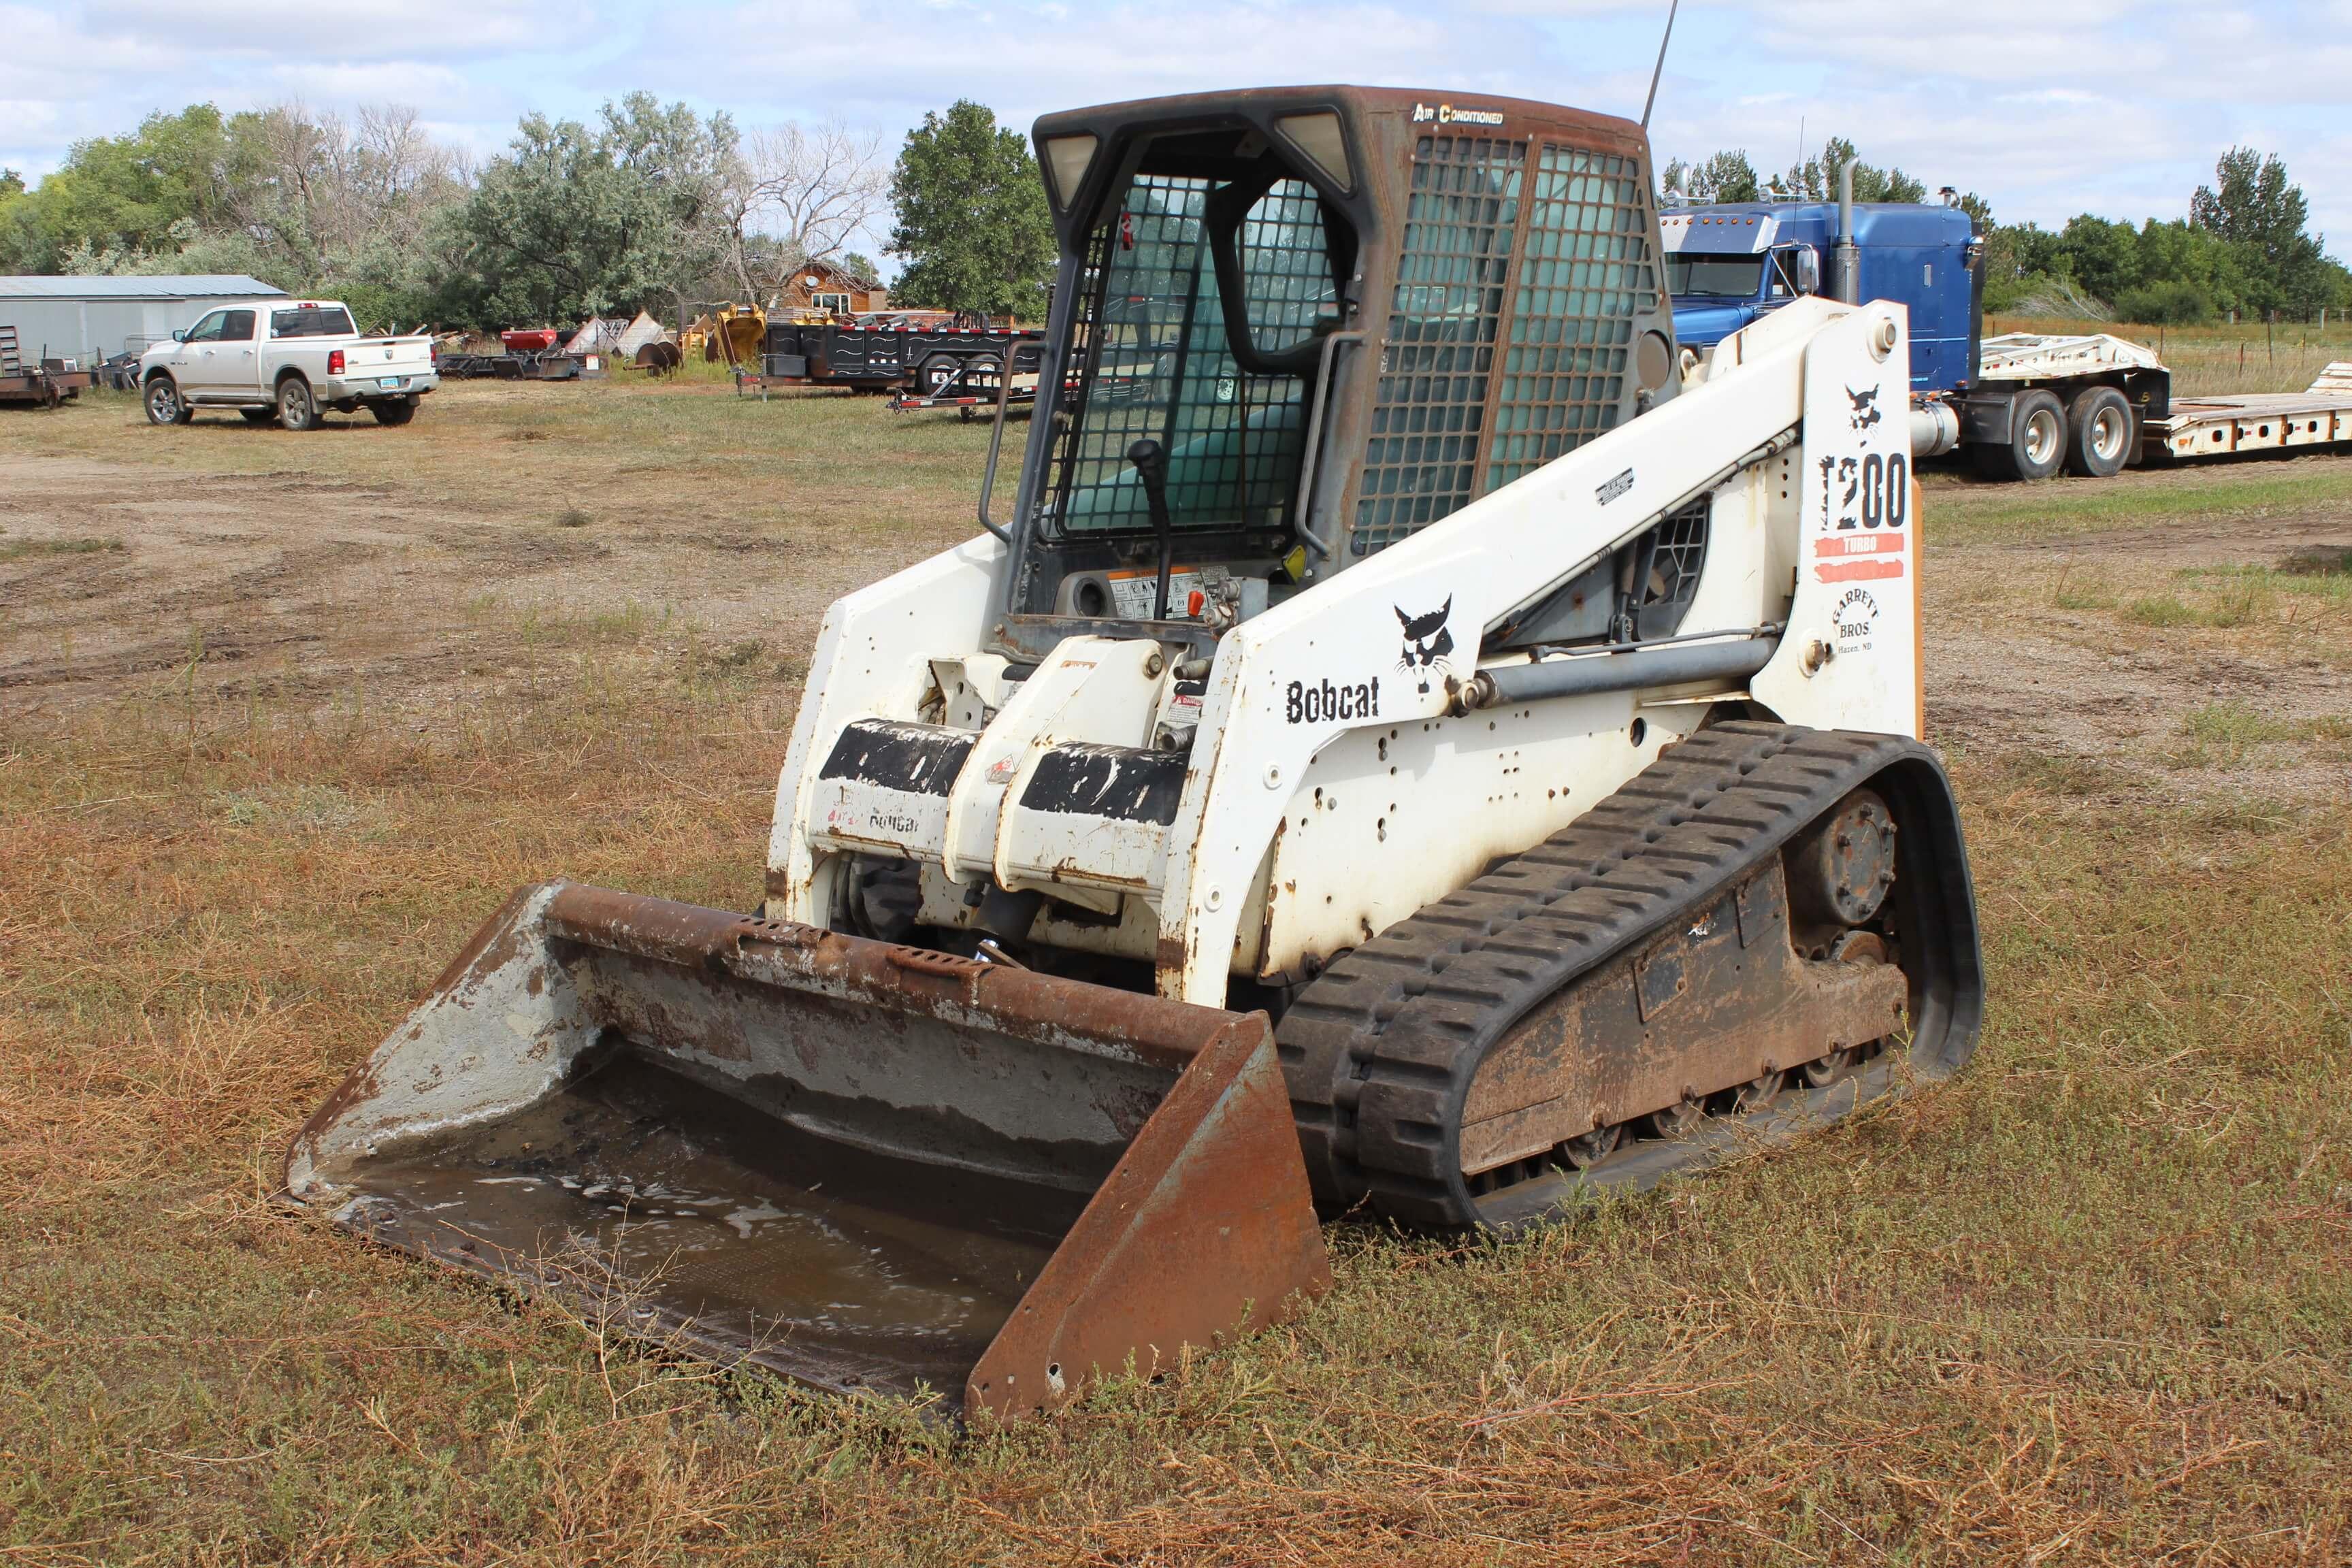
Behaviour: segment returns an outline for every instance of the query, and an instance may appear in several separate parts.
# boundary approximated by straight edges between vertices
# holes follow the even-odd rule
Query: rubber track
[[[1332,1214],[1368,1198],[1382,1215],[1420,1226],[1477,1225],[1479,1213],[1458,1173],[1458,1121],[1470,1080],[1489,1045],[1544,999],[1714,898],[1864,782],[1897,762],[1933,754],[1906,738],[1740,721],[1712,726],[1681,742],[1572,825],[1344,955],[1298,994],[1277,1027],[1277,1041],[1318,1206]]]

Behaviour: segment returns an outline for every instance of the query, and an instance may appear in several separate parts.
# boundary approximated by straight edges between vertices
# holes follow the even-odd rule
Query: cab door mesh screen
[[[1168,453],[1167,500],[1175,527],[1285,528],[1293,501],[1300,454],[1302,384],[1292,376],[1254,376],[1241,371],[1229,348],[1202,216],[1211,183],[1203,177],[1146,174],[1136,177],[1121,209],[1091,236],[1073,331],[1071,363],[1086,366],[1055,446],[1046,503],[1050,523],[1061,535],[1149,530],[1148,502],[1126,454],[1136,438],[1152,437]],[[1250,209],[1238,237],[1248,318],[1262,342],[1277,344],[1307,337],[1318,319],[1337,310],[1328,240],[1315,195],[1302,181],[1280,180]]]
[[[1417,142],[1412,159],[1405,234],[1351,538],[1355,554],[1374,552],[1450,513],[1476,493],[1475,472],[1528,144],[1505,139],[1425,135]]]
[[[1530,204],[1527,238],[1518,270],[1484,487],[1488,491],[1516,479],[1615,425],[1624,406],[1624,383],[1636,310],[1657,299],[1658,281],[1649,243],[1645,182],[1634,159],[1546,144],[1541,153]]]

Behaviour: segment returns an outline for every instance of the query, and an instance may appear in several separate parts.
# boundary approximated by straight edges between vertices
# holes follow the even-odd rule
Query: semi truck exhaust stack
[[[299,1131],[287,1159],[287,1190],[377,1242],[566,1300],[603,1326],[773,1369],[826,1389],[920,1395],[1010,1418],[1066,1404],[1097,1371],[1166,1364],[1182,1345],[1273,1322],[1328,1286],[1328,1266],[1268,1022],[999,964],[559,881],[523,889],[488,921],[410,1016]]]
[[[1832,298],[1848,304],[1860,304],[1859,253],[1853,211],[1853,174],[1855,160],[1849,159],[1840,166],[1838,176],[1838,230],[1832,246],[1830,289]]]

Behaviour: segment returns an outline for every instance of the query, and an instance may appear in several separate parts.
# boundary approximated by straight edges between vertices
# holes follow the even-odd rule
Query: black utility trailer
[[[930,396],[958,383],[968,384],[997,375],[1016,349],[1043,342],[1042,331],[893,324],[887,322],[838,323],[773,322],[768,327],[757,380],[763,384],[834,385],[877,392],[906,390]]]

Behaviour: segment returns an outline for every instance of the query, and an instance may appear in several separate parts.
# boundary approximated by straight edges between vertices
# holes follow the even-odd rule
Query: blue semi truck
[[[1851,301],[1883,299],[1906,304],[1911,326],[1914,449],[1923,457],[1963,448],[1989,476],[2042,479],[2061,470],[2106,478],[2159,447],[2172,413],[2169,374],[2148,349],[2110,336],[1982,336],[1982,245],[1969,214],[1955,206],[1853,203],[1849,165],[1842,201],[1727,203],[1670,207],[1661,216],[1677,340],[1685,351],[1702,351],[1795,298],[1814,293]]]

